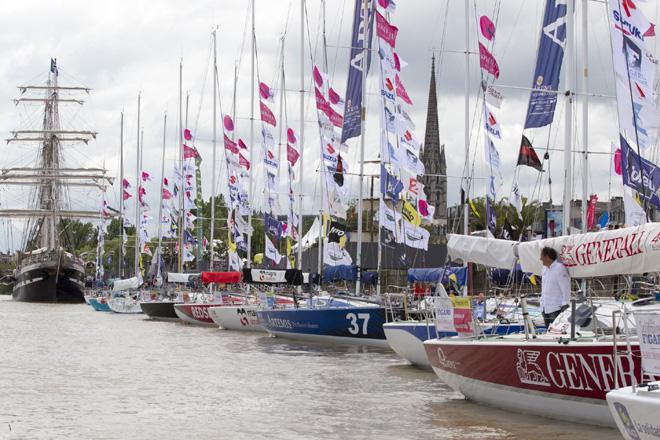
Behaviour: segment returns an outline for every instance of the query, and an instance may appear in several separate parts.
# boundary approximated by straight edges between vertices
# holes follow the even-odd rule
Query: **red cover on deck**
[[[220,283],[227,284],[238,283],[242,281],[242,272],[202,272],[201,277],[202,283],[205,285],[212,283]]]

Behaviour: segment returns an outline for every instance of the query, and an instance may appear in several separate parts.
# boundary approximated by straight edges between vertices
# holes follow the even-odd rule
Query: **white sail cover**
[[[460,259],[466,262],[470,262],[492,267],[506,269],[512,269],[516,261],[515,247],[519,243],[514,241],[490,238],[471,236],[455,234],[449,234],[448,245],[448,252],[451,259]]]
[[[518,246],[518,253],[523,272],[531,272],[537,275],[542,275],[542,264],[540,260],[541,249],[546,246],[552,247],[558,252],[559,258],[567,268],[571,277],[576,278],[584,278],[631,274],[637,274],[660,271],[660,223],[648,223],[639,226],[615,230],[573,235],[521,243]]]
[[[115,292],[128,290],[133,289],[137,289],[142,282],[142,280],[138,277],[134,277],[127,279],[115,280],[113,286],[113,291]]]
[[[201,274],[197,273],[177,273],[169,272],[167,276],[167,281],[171,283],[188,283],[190,277],[193,276],[198,276]]]

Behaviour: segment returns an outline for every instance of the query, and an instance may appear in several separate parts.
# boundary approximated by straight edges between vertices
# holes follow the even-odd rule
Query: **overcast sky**
[[[196,134],[196,144],[203,157],[204,197],[211,193],[211,31],[217,25],[222,112],[231,113],[235,65],[238,69],[236,124],[239,135],[249,142],[250,82],[249,0],[176,2],[163,0],[95,2],[83,1],[46,2],[27,0],[3,4],[0,75],[0,131],[7,137],[12,129],[39,126],[39,108],[17,108],[11,100],[18,95],[17,85],[45,82],[51,57],[58,58],[61,84],[84,85],[94,89],[83,108],[62,109],[62,123],[66,128],[85,127],[100,132],[94,144],[71,148],[65,157],[72,166],[105,165],[115,177],[119,175],[119,119],[123,109],[125,117],[124,145],[126,177],[135,181],[136,108],[138,91],[142,93],[142,125],[144,129],[144,168],[156,176],[150,189],[155,210],[160,170],[163,112],[168,111],[166,174],[170,174],[177,154],[178,62],[183,59],[184,92],[190,92],[188,127]],[[465,76],[464,56],[465,36],[464,1],[455,0],[399,0],[391,21],[400,29],[396,48],[408,65],[400,75],[415,105],[409,110],[416,124],[418,138],[423,139],[432,52],[436,51],[441,142],[446,145],[449,180],[449,202],[457,202],[464,157],[464,115]],[[508,196],[522,131],[534,66],[544,4],[543,0],[481,0],[470,6],[469,21],[470,51],[475,51],[475,17],[488,13],[498,25],[494,53],[502,72],[497,82],[506,99],[498,114],[504,137],[497,144],[503,164],[503,181],[497,196]],[[284,55],[287,125],[299,129],[300,49],[300,1],[256,0],[256,34],[259,78],[274,87],[280,87],[280,42],[286,30]],[[610,153],[610,143],[617,138],[616,118],[606,4],[592,0],[589,4],[589,93],[603,95],[589,99],[589,150]],[[353,0],[328,0],[326,17],[328,69],[337,90],[345,94]],[[318,211],[320,196],[317,171],[319,146],[313,95],[305,94],[305,209]],[[321,0],[307,0],[305,31],[305,89],[309,91],[312,59],[322,66]],[[591,155],[589,192],[598,193],[601,200],[622,193],[618,179],[610,184],[608,155]],[[553,126],[527,133],[541,156],[546,147],[563,149],[564,104],[559,102]],[[482,130],[471,122],[470,136],[475,177],[474,196],[486,194]],[[378,159],[378,100],[369,95],[366,159]],[[35,147],[8,145],[0,165],[4,167],[30,164]],[[532,169],[521,170],[522,194],[548,200],[549,185],[535,186],[538,174]],[[552,199],[561,201],[563,162],[561,151],[551,151]],[[478,58],[472,54],[470,70],[470,116],[474,116],[479,81]],[[11,187],[0,189],[0,203],[11,207],[24,200],[25,192]],[[93,210],[99,203],[93,196],[75,194],[71,204]],[[351,172],[358,172],[358,139],[352,139],[348,158]],[[218,192],[226,192],[221,143],[218,149]],[[656,1],[642,5],[653,22],[658,15]],[[253,147],[255,164],[261,156],[256,121]],[[581,174],[576,155],[575,194],[581,196]],[[582,116],[576,112],[578,142],[574,148],[581,149]],[[261,169],[257,166],[253,171],[258,195],[262,188]],[[369,75],[368,94],[378,93],[376,75]],[[118,205],[118,188],[108,194],[109,203]],[[283,120],[277,100],[272,106],[281,125]],[[352,194],[357,195],[357,179],[352,177]],[[656,149],[646,155],[657,161]],[[577,59],[584,60],[578,47]],[[656,41],[650,42],[655,55]],[[579,62],[575,72],[583,71]],[[368,174],[377,168],[367,167]]]

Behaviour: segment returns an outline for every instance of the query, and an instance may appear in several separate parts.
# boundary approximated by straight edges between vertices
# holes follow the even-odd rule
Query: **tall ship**
[[[21,157],[34,158],[31,165],[0,169],[0,186],[9,186],[8,191],[26,191],[26,197],[20,196],[28,206],[17,208],[9,208],[3,203],[4,209],[0,209],[0,217],[23,224],[22,251],[17,252],[17,259],[12,296],[17,301],[75,303],[84,301],[85,265],[82,259],[75,254],[74,241],[67,227],[75,219],[99,219],[104,211],[103,207],[95,210],[75,209],[74,204],[88,203],[94,199],[94,192],[98,191],[100,204],[100,194],[112,180],[102,168],[73,168],[65,158],[76,145],[87,145],[96,139],[97,132],[62,126],[60,118],[60,106],[83,106],[85,95],[89,95],[90,89],[85,87],[63,86],[58,83],[59,73],[56,60],[52,58],[46,84],[18,86],[19,96],[13,102],[37,113],[29,115],[36,124],[26,129],[12,131],[7,143],[20,145],[29,152]]]

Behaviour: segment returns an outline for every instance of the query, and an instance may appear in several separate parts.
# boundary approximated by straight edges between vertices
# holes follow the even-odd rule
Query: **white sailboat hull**
[[[259,322],[257,314],[258,305],[242,305],[240,306],[226,306],[210,307],[208,313],[212,320],[221,328],[227,330],[243,331],[262,332],[266,332],[266,330]]]
[[[648,391],[647,387],[638,388],[634,393],[631,386],[611,391],[606,396],[609,408],[618,428],[625,439],[630,440],[648,440],[660,438],[660,390]],[[660,382],[654,382],[655,385],[660,385]]]

